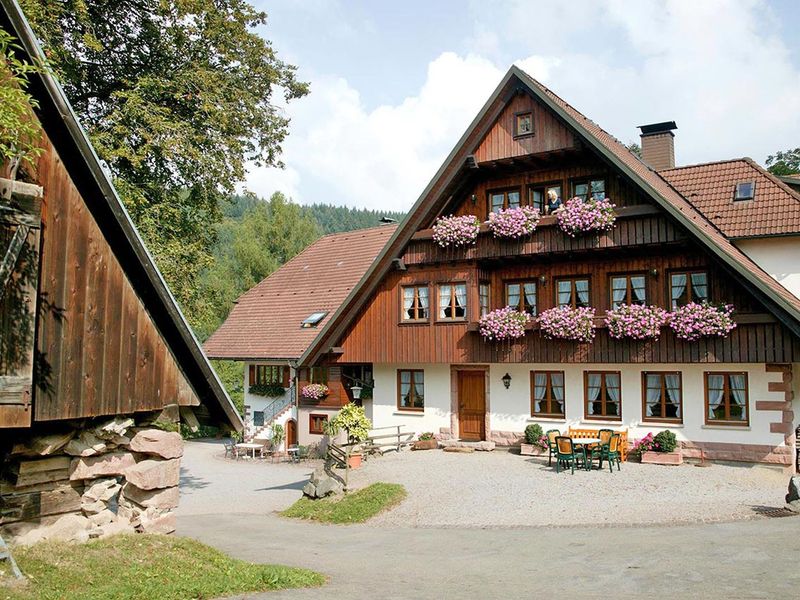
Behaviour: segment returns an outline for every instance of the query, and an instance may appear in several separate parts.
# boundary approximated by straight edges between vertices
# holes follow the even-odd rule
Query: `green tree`
[[[220,202],[244,177],[246,163],[280,166],[281,144],[287,134],[289,122],[272,98],[280,92],[287,101],[306,95],[309,87],[296,79],[296,68],[279,59],[270,43],[254,31],[266,22],[266,15],[241,0],[22,0],[23,8],[46,49],[46,53],[101,158],[108,163],[121,196],[183,309],[191,316],[200,300],[196,283],[199,273],[210,266],[216,224],[221,218]]]
[[[779,151],[772,155],[768,156],[766,162],[767,170],[771,173],[777,176],[783,176],[794,175],[800,173],[800,146],[799,148],[791,149],[784,151]]]

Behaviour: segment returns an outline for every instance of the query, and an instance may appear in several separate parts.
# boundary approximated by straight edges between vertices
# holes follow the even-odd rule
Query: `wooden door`
[[[287,447],[289,447],[297,444],[297,422],[293,419],[289,419],[286,424],[286,443]]]
[[[485,391],[485,371],[458,371],[459,436],[463,440],[477,441],[485,439],[486,402]]]

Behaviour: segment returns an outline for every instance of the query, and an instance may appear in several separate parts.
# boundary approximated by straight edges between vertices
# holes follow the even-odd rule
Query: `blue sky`
[[[800,3],[794,0],[705,0],[701,2],[640,0],[574,0],[570,2],[510,0],[495,2],[368,2],[267,0],[254,2],[270,16],[262,34],[272,41],[281,58],[298,65],[300,78],[311,82],[311,95],[284,108],[292,120],[290,136],[284,145],[285,170],[252,169],[246,186],[264,197],[279,189],[302,203],[320,202],[403,210],[410,207],[511,63],[518,64],[623,141],[637,140],[636,125],[668,119],[677,120],[676,154],[679,165],[748,155],[761,162],[774,150],[800,146],[800,36],[796,35]]]

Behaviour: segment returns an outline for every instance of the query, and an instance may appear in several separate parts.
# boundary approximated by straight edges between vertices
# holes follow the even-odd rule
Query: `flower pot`
[[[352,454],[348,456],[348,467],[351,469],[357,469],[361,467],[362,461],[362,454]]]
[[[668,453],[664,452],[646,451],[641,454],[641,463],[664,465],[682,465],[682,454],[680,449]]]
[[[548,450],[537,445],[525,443],[520,443],[520,454],[527,456],[541,456],[546,454]]]
[[[438,448],[438,441],[435,439],[428,439],[424,440],[416,440],[412,446],[412,450],[429,450]]]

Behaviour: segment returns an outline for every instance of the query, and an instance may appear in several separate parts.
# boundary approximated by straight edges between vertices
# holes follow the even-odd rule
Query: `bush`
[[[432,432],[425,432],[419,435],[419,440],[421,440],[425,441],[434,439],[434,433]]]
[[[254,384],[249,386],[249,393],[255,395],[266,397],[280,397],[285,394],[286,390],[281,384],[275,383],[271,383],[269,384]]]
[[[668,430],[663,430],[653,437],[654,446],[653,450],[660,452],[665,452],[667,453],[672,452],[677,448],[678,444],[675,434]]]
[[[525,435],[526,443],[531,444],[537,445],[544,434],[542,427],[538,424],[529,424],[525,429]]]
[[[324,425],[325,433],[332,438],[336,436],[342,429],[347,433],[349,443],[358,443],[367,439],[370,430],[372,426],[371,422],[366,416],[363,408],[352,403],[348,403],[331,419]]]

